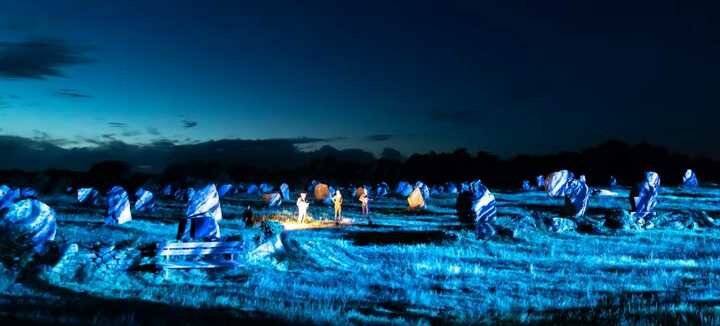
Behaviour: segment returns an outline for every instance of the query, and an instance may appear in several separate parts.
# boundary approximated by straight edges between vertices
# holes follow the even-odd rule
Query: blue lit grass
[[[720,294],[720,232],[714,229],[678,230],[666,228],[606,235],[555,234],[539,229],[530,232],[524,241],[502,238],[486,242],[475,239],[472,233],[458,230],[451,197],[433,200],[425,212],[407,212],[404,199],[389,198],[373,202],[373,209],[390,213],[374,215],[372,228],[357,213],[356,204],[346,206],[346,215],[356,219],[356,225],[351,227],[310,229],[288,232],[286,240],[288,255],[280,260],[222,272],[178,271],[165,278],[160,273],[118,270],[91,263],[56,271],[47,268],[39,277],[53,287],[92,298],[123,299],[210,311],[221,308],[241,312],[256,312],[285,321],[321,323],[376,323],[399,324],[510,322],[580,322],[598,319],[613,323],[698,322],[717,324],[720,320],[717,304]],[[115,243],[119,250],[132,250],[173,238],[182,211],[163,208],[151,216],[138,217],[129,224],[117,227],[101,226],[101,213],[60,214],[60,240],[81,244],[81,253],[91,251],[96,244]],[[560,205],[539,193],[513,194],[497,193],[502,218],[550,215],[544,208]],[[429,241],[412,244],[357,245],[349,235],[365,232],[400,232],[412,230],[438,230],[450,235],[446,241]],[[712,215],[719,213],[713,199],[691,202],[682,190],[667,190],[660,207],[661,214],[677,210],[703,210]],[[234,202],[222,204],[227,217],[222,223],[224,236],[236,236],[248,233],[239,217],[248,201],[260,206],[258,199],[241,197]],[[626,209],[626,189],[618,198],[592,198],[591,207],[603,212]],[[295,213],[290,202],[280,209],[256,209],[256,216],[293,222]],[[328,208],[313,205],[310,214],[320,220],[328,216]],[[109,317],[95,310],[92,316],[73,316],[77,319],[92,318],[107,321]],[[26,296],[28,291],[9,287],[6,296]],[[62,297],[54,297],[58,304],[65,304]],[[54,204],[59,207],[65,199],[59,198]]]

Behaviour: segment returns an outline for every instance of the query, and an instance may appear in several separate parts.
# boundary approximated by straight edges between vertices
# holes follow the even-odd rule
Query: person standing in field
[[[366,193],[362,193],[359,199],[359,200],[361,204],[361,212],[362,216],[364,216],[368,218],[369,225],[373,223],[370,219],[369,212],[369,198]]]
[[[243,220],[248,228],[254,226],[253,212],[251,207],[249,204],[241,216],[243,216]]]
[[[305,217],[306,217],[309,204],[307,201],[306,196],[307,196],[305,192],[302,192],[296,203],[298,208],[298,222],[303,223]]]
[[[336,190],[335,194],[332,198],[332,201],[334,205],[334,217],[337,225],[338,224],[342,218],[342,208],[343,198],[341,193],[340,190]]]

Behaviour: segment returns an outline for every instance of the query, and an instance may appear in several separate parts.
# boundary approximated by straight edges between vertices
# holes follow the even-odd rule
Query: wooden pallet
[[[243,242],[237,241],[219,241],[215,242],[170,242],[162,244],[158,244],[156,255],[165,259],[159,265],[163,270],[172,269],[202,269],[225,268],[231,268],[243,265],[235,260],[238,256],[245,254]],[[196,260],[172,260],[171,257],[187,257],[191,256]],[[220,258],[215,257],[213,260],[204,260],[203,256],[219,256]]]

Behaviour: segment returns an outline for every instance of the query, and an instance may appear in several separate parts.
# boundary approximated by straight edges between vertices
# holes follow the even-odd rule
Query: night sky
[[[115,141],[140,145],[166,140],[181,144],[223,139],[268,139],[309,137],[321,140],[302,145],[305,150],[328,144],[339,149],[358,148],[378,154],[384,147],[398,148],[402,153],[448,151],[461,147],[508,156],[519,153],[549,153],[565,150],[577,150],[612,138],[634,143],[645,141],[683,152],[720,157],[720,137],[716,137],[720,109],[720,7],[717,2],[622,2],[477,1],[462,3],[411,1],[252,2],[178,1],[0,1],[0,134],[19,136],[70,148]]]

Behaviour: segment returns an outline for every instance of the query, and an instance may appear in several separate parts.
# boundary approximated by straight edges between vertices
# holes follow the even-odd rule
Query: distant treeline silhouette
[[[160,187],[169,183],[179,187],[196,186],[209,181],[220,183],[259,182],[269,182],[275,185],[285,182],[296,186],[304,186],[314,179],[339,185],[356,184],[368,184],[373,186],[382,181],[390,183],[391,187],[399,180],[415,181],[421,180],[430,185],[481,179],[483,183],[494,189],[519,188],[523,179],[528,179],[534,184],[536,176],[561,169],[568,169],[578,175],[585,174],[590,186],[602,187],[608,184],[610,176],[615,176],[620,185],[631,185],[638,181],[644,171],[653,170],[661,175],[663,185],[675,186],[680,183],[685,169],[693,169],[702,183],[713,183],[720,180],[720,162],[706,158],[673,153],[664,148],[643,143],[634,145],[618,141],[609,141],[579,152],[567,152],[551,155],[521,155],[505,160],[486,152],[470,153],[463,148],[450,153],[415,154],[404,160],[397,157],[385,157],[374,160],[354,161],[339,159],[331,155],[313,160],[303,166],[285,169],[277,168],[278,164],[272,164],[273,168],[268,168],[258,164],[242,164],[219,161],[194,161],[170,164],[160,175],[135,172],[130,164],[119,161],[103,161],[93,165],[86,173],[62,170],[49,170],[41,172],[27,172],[18,170],[0,171],[0,184],[7,183],[16,186],[31,186],[44,193],[55,193],[63,191],[68,187],[91,186],[104,190],[116,184],[122,185],[131,191],[140,186]]]

